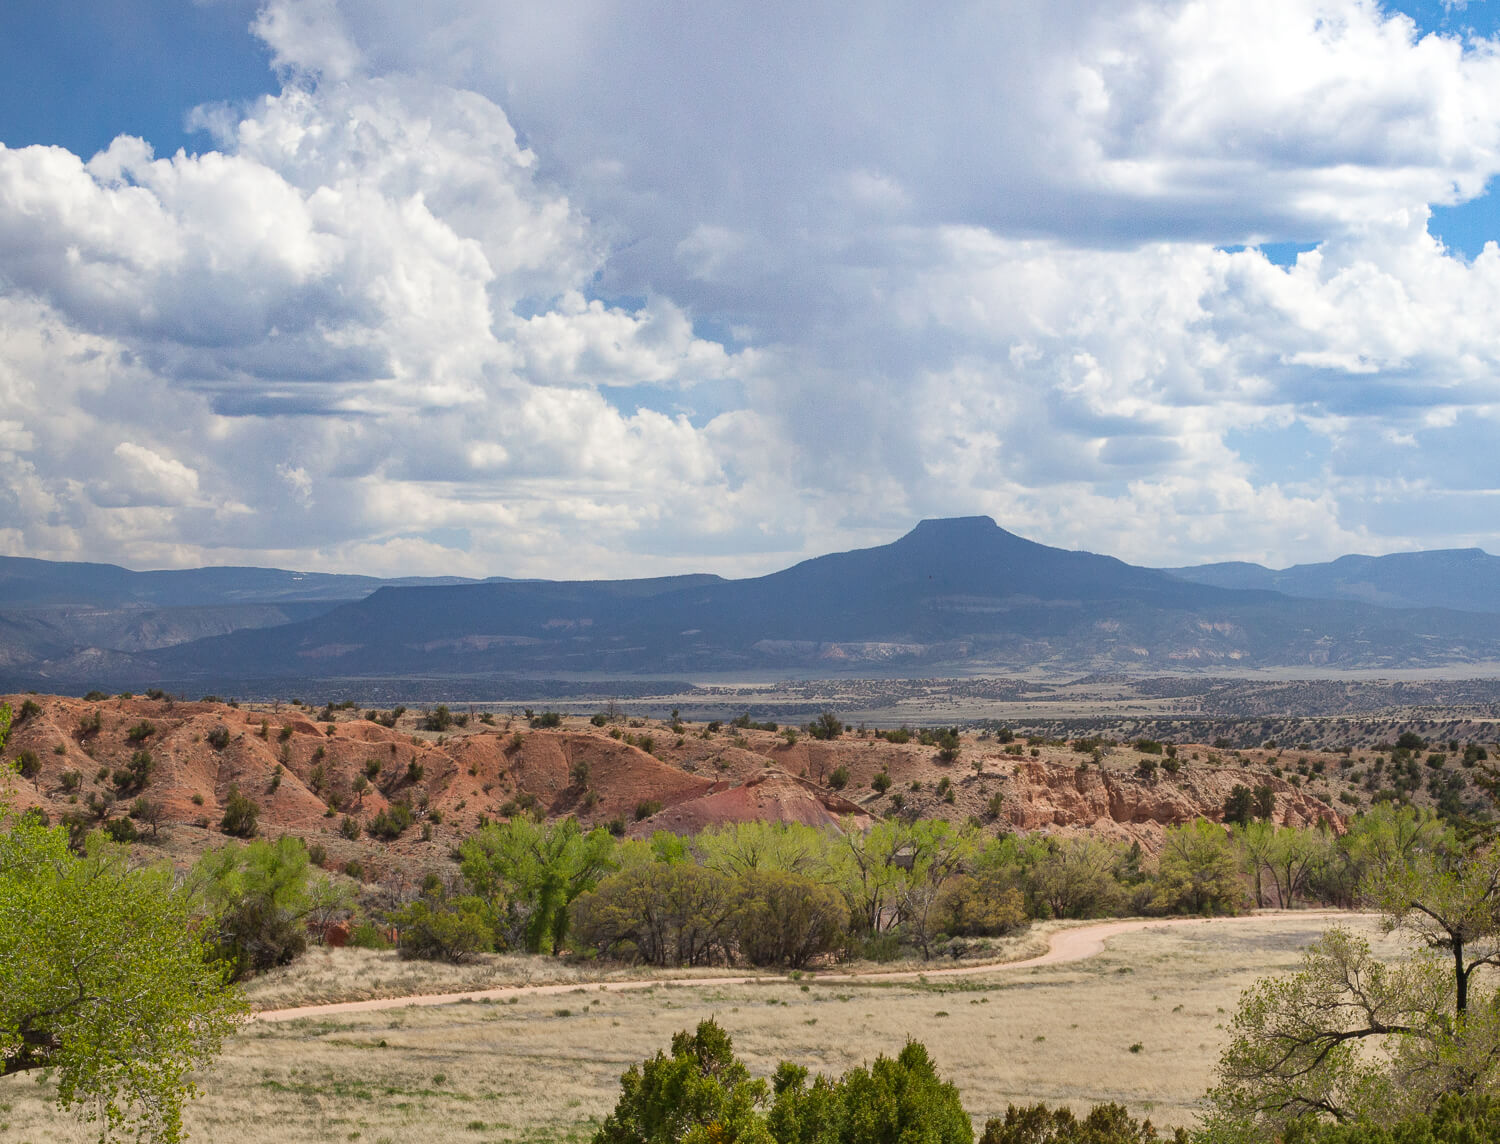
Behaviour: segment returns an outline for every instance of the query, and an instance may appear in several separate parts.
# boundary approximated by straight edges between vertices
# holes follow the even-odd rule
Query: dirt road
[[[1051,935],[1047,951],[1032,958],[1009,962],[991,962],[942,968],[854,973],[830,972],[806,972],[798,979],[807,982],[875,982],[943,978],[1031,968],[1080,961],[1100,954],[1110,937],[1150,928],[1243,926],[1273,918],[1294,918],[1300,920],[1330,920],[1370,916],[1339,911],[1290,911],[1219,918],[1134,919],[1111,921],[1061,930]],[[617,992],[663,987],[714,987],[793,980],[783,975],[743,975],[737,976],[665,978],[624,981],[507,986],[457,993],[406,996],[306,1006],[258,1012],[253,1019],[261,1021],[285,1021],[420,1006],[434,1006],[486,1000],[503,1000],[516,997],[558,995],[582,991]]]

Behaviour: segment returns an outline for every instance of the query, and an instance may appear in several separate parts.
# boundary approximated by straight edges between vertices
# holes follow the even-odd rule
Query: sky
[[[750,576],[825,552],[888,542],[922,518],[982,514],[1029,538],[1157,566],[1244,558],[1278,566],[1360,552],[1479,546],[1500,553],[1500,37],[1500,0],[1382,4],[1367,0],[1019,0],[1015,3],[698,3],[268,0],[8,0],[0,35],[0,554],[154,567],[247,564],[362,573],[609,577],[703,571]]]

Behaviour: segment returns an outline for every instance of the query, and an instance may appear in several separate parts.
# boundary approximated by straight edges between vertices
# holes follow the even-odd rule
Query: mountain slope
[[[388,588],[300,623],[194,642],[156,655],[150,667],[166,678],[202,679],[227,668],[256,677],[519,673],[545,671],[646,673],[806,667],[821,670],[976,668],[1262,665],[1387,666],[1500,658],[1500,618],[1433,609],[1401,610],[1204,585],[1095,554],[1054,549],[1008,533],[986,517],[923,522],[903,538],[885,546],[819,557],[767,576],[737,581],[705,576],[625,581],[492,583],[425,588]]]
[[[1232,562],[1163,570],[1185,581],[1225,588],[1270,590],[1297,597],[1351,601],[1393,608],[1438,607],[1477,612],[1500,612],[1500,559],[1477,548],[1390,554],[1385,556],[1346,555],[1328,563],[1297,565],[1278,571],[1254,563]]]

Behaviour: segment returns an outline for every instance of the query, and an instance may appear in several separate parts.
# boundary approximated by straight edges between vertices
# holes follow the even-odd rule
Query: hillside
[[[1276,571],[1255,563],[1231,562],[1163,570],[1185,581],[1229,589],[1272,591],[1295,597],[1356,602],[1391,608],[1444,608],[1487,613],[1500,612],[1500,558],[1475,548],[1389,554],[1385,556],[1346,555],[1327,563],[1303,564]]]
[[[1330,805],[1340,764],[1334,761],[1321,796],[1262,762],[1183,748],[1180,774],[1142,777],[1133,752],[1111,749],[1099,765],[1062,742],[1031,747],[966,736],[958,762],[944,764],[933,748],[852,734],[835,741],[796,740],[762,730],[630,720],[600,727],[577,717],[545,730],[505,716],[439,732],[422,730],[422,716],[406,712],[389,728],[359,712],[129,698],[96,700],[18,695],[7,700],[19,714],[6,757],[23,762],[30,777],[13,781],[19,807],[41,807],[54,822],[76,815],[83,823],[122,818],[139,796],[162,808],[156,838],[143,821],[143,844],[159,847],[183,860],[226,839],[218,826],[233,789],[257,803],[262,835],[293,834],[321,847],[332,869],[355,863],[366,881],[406,880],[426,868],[442,868],[451,847],[485,820],[528,811],[641,836],[657,828],[690,833],[720,823],[759,819],[858,828],[890,815],[978,822],[987,831],[1089,832],[1155,849],[1165,826],[1221,813],[1224,799],[1237,783],[1271,786],[1279,822],[1341,824]],[[393,840],[345,837],[345,816],[366,827],[396,803],[412,808],[414,821]],[[150,754],[149,780],[138,790],[118,783],[140,751]],[[884,774],[889,790],[877,792],[874,780]]]

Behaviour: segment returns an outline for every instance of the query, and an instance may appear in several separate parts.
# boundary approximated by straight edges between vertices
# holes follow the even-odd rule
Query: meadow
[[[766,1076],[782,1058],[831,1074],[897,1051],[909,1037],[926,1042],[944,1078],[955,1082],[977,1127],[1011,1103],[1067,1103],[1080,1110],[1098,1101],[1120,1101],[1164,1127],[1193,1123],[1241,990],[1262,975],[1290,971],[1327,919],[1281,915],[1242,921],[1153,927],[1111,938],[1101,955],[1075,963],[909,982],[782,980],[735,986],[660,985],[640,992],[605,993],[584,985],[567,994],[253,1023],[235,1037],[186,1115],[194,1140],[268,1142],[445,1140],[527,1142],[587,1140],[618,1098],[620,1072],[667,1045],[672,1034],[712,1015],[724,1026],[754,1074]],[[389,956],[349,950],[319,965],[314,954],[299,980],[264,983],[261,1004],[357,995],[348,981],[391,973],[390,992],[424,985]],[[51,1106],[51,1083],[18,1076],[0,1085],[0,1139],[83,1143],[98,1136]],[[463,979],[458,988],[520,982],[521,967],[510,963]],[[1393,959],[1403,951],[1403,938],[1381,935],[1373,918],[1349,921]]]

